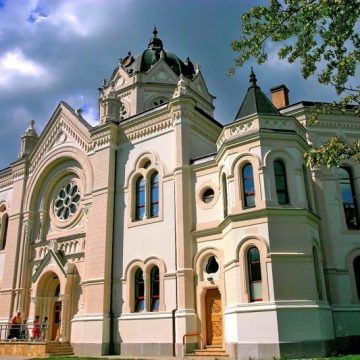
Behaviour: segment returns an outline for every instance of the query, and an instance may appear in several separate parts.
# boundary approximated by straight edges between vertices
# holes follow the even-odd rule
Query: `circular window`
[[[77,210],[79,206],[80,200],[81,199],[80,192],[77,185],[73,182],[70,182],[61,189],[57,197],[54,202],[54,212],[57,218],[64,221],[70,219],[74,215]]]
[[[207,204],[211,202],[214,198],[214,190],[211,188],[207,188],[204,192],[202,196],[202,198],[203,202]]]

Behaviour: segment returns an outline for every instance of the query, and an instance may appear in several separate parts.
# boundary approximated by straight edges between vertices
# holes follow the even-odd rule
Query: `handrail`
[[[26,324],[0,324],[0,342],[7,341],[46,341],[46,333],[48,326],[44,327],[45,326],[35,326],[38,330],[38,336],[33,337],[33,332],[34,326],[29,326]]]
[[[200,333],[187,333],[183,335],[183,346],[185,345],[185,341],[186,337],[191,337],[195,336],[200,338],[200,348],[202,351],[203,347],[203,342],[202,337]]]

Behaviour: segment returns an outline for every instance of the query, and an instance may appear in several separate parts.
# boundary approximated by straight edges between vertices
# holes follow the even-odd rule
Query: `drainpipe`
[[[172,342],[173,357],[177,356],[176,355],[176,323],[175,314],[178,308],[178,285],[177,272],[178,268],[177,263],[177,247],[176,216],[176,207],[175,186],[175,182],[174,185],[174,189],[173,193],[174,203],[174,225],[175,229],[174,233],[175,237],[175,266],[176,274],[175,279],[176,283],[176,287],[175,291],[176,295],[176,308],[172,310]]]
[[[114,266],[114,261],[115,235],[115,224],[116,202],[116,198],[117,176],[117,162],[118,150],[116,146],[115,150],[114,179],[113,208],[112,240],[111,265],[110,282],[110,292],[111,290],[110,299],[110,325],[109,350],[110,355],[115,353],[115,345],[114,347],[115,339],[114,331],[115,327],[115,324],[113,308],[113,297],[114,291],[113,287],[114,281],[113,282]]]

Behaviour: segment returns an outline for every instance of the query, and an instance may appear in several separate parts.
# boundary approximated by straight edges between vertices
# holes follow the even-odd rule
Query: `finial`
[[[128,53],[128,56],[131,57],[131,51],[129,49]]]
[[[34,120],[30,120],[29,125],[32,129],[33,128],[35,124],[35,121]]]
[[[256,85],[257,87],[257,83],[256,83],[257,81],[256,76],[253,70],[253,67],[251,67],[250,81],[251,85],[255,87]]]
[[[154,25],[154,28],[153,33],[154,37],[157,37],[158,32],[156,28],[156,25]]]

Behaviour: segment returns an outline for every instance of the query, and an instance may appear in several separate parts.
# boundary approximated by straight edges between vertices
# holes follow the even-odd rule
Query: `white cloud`
[[[15,79],[19,78],[36,80],[36,85],[45,85],[51,82],[52,76],[48,70],[42,65],[30,59],[26,58],[20,49],[15,49],[8,51],[0,57],[0,73],[2,74],[0,78],[0,86],[5,87],[11,87]],[[19,84],[15,84],[17,88]]]
[[[82,114],[83,117],[90,125],[95,126],[99,124],[99,119],[98,110],[92,107],[90,107],[84,106]]]

